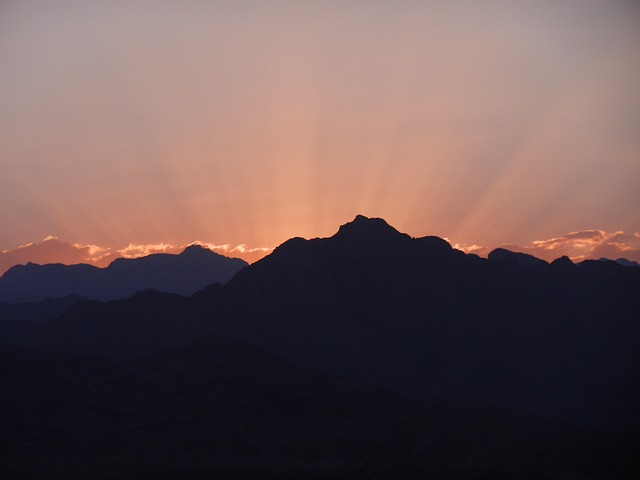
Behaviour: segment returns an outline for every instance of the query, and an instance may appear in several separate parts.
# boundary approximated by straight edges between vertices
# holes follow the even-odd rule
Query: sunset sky
[[[21,246],[52,236],[77,248],[144,252],[148,245],[182,246],[198,241],[231,249],[273,248],[292,236],[329,236],[358,213],[382,218],[412,236],[437,235],[467,249],[514,245],[531,252],[552,251],[551,258],[572,251],[575,257],[603,253],[640,260],[640,3],[636,1],[237,1],[1,1],[0,13],[0,252],[11,253]]]

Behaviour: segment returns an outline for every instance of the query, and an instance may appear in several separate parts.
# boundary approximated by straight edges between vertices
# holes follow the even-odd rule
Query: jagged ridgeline
[[[359,216],[328,239],[290,239],[265,258],[238,271],[226,284],[212,283],[189,297],[149,290],[117,301],[75,301],[50,321],[7,320],[0,322],[2,369],[2,461],[23,478],[78,478],[101,474],[131,478],[612,478],[636,478],[632,469],[640,431],[640,356],[639,351],[640,269],[598,260],[575,264],[565,257],[552,263],[500,249],[486,259],[460,252],[438,237],[411,238],[381,220]]]

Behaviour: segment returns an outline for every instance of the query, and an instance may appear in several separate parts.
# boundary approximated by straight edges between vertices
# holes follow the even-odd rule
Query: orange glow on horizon
[[[12,266],[29,262],[42,264],[49,263],[60,263],[69,264],[86,263],[104,268],[117,258],[135,258],[156,253],[180,254],[189,245],[200,245],[224,256],[240,258],[250,263],[254,263],[273,251],[274,247],[251,247],[244,245],[216,244],[198,241],[181,246],[164,243],[150,244],[132,244],[120,249],[76,243],[72,244],[60,241],[55,236],[48,236],[43,241],[29,243],[13,249],[0,250],[0,275]],[[476,244],[452,243],[450,239],[444,238],[455,248],[465,252],[485,257],[495,248],[500,247],[519,252],[527,253],[550,262],[562,256],[567,256],[575,262],[591,259],[608,258],[613,260],[623,258],[640,263],[640,232],[629,234],[619,231],[610,233],[602,230],[585,230],[543,240],[537,240],[524,245],[502,244],[489,247]]]

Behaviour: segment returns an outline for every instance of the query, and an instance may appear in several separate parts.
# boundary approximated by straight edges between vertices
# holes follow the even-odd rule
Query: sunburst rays
[[[21,4],[3,19],[1,61],[7,73],[0,80],[0,221],[12,227],[1,233],[0,248],[50,235],[93,244],[187,244],[198,237],[217,244],[274,246],[292,236],[326,236],[358,213],[384,217],[400,229],[417,235],[436,234],[461,242],[485,244],[550,237],[564,231],[599,228],[611,231],[637,225],[638,181],[638,84],[640,80],[638,9],[620,4],[581,6],[578,18],[567,5],[543,8],[533,4],[506,9],[491,1],[484,7],[375,2],[363,9],[360,4],[239,7],[233,2],[217,2],[190,9],[163,6],[148,16],[136,2],[75,10],[68,18],[64,6],[52,20],[46,11]]]

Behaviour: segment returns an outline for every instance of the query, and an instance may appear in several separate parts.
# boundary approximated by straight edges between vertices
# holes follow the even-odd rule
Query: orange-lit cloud
[[[460,250],[468,254],[473,254],[486,257],[491,250],[490,248],[479,245],[474,244],[470,245],[456,243],[452,244],[453,248]],[[444,239],[451,243],[449,239],[446,238]]]
[[[62,263],[66,264],[89,263],[98,266],[105,266],[118,256],[107,249],[93,245],[72,244],[61,241],[54,237],[50,236],[40,242],[30,243],[11,249],[0,251],[0,273],[4,273],[8,269],[13,266],[19,264],[25,264],[29,262],[42,264],[51,263]]]
[[[547,261],[552,261],[562,256],[567,256],[575,262],[591,259],[607,258],[612,259],[624,258],[634,261],[640,261],[640,232],[626,234],[622,231],[614,232],[607,232],[603,230],[583,230],[552,238],[534,241],[527,245],[504,244],[500,247],[515,251],[530,254]],[[486,256],[493,248],[475,245],[455,244],[454,247],[466,252]]]
[[[191,243],[194,244],[200,245],[222,255],[232,257],[238,257],[250,263],[252,263],[264,257],[273,251],[273,247],[249,247],[245,244],[241,244],[236,246],[232,246],[228,244],[218,245],[199,241]]]
[[[157,253],[180,254],[187,246],[197,244],[225,256],[241,258],[250,263],[255,262],[269,253],[274,249],[267,247],[248,247],[243,244],[235,246],[227,245],[219,245],[203,242],[193,242],[188,245],[179,246],[165,243],[151,244],[131,244],[121,249],[116,249],[89,244],[71,243],[63,242],[52,236],[48,236],[40,242],[29,243],[16,248],[0,251],[0,275],[13,266],[30,262],[39,264],[60,263],[69,265],[82,263],[105,267],[117,258],[136,258]]]
[[[128,246],[117,251],[119,255],[124,258],[135,258],[145,256],[152,254],[163,253],[176,254],[184,249],[173,245],[164,243],[143,245],[144,244],[129,244]]]

